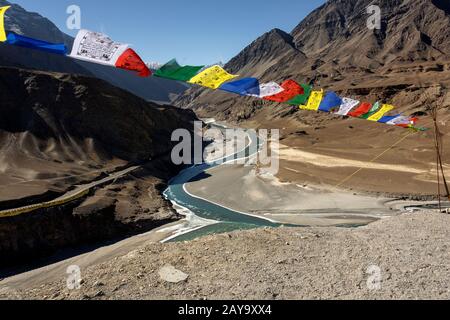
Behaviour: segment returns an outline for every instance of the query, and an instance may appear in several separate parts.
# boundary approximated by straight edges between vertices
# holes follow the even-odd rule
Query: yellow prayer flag
[[[300,105],[300,109],[306,110],[310,110],[317,111],[323,98],[324,91],[322,90],[320,91],[312,91],[308,101],[306,105]]]
[[[231,75],[221,67],[216,65],[209,68],[198,74],[188,81],[189,83],[196,84],[214,89],[218,88],[224,83],[228,81],[237,77],[237,75]]]
[[[3,6],[5,7],[0,7],[0,42],[5,42],[7,39],[4,26],[4,18],[5,12],[11,7],[9,6]]]
[[[376,122],[380,120],[385,114],[393,110],[395,106],[383,104],[380,110],[376,113],[367,119],[370,121],[372,121]]]

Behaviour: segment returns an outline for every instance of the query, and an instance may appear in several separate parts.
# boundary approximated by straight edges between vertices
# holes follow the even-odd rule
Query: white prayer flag
[[[265,83],[260,85],[260,94],[258,95],[250,95],[257,97],[262,98],[278,94],[284,91],[284,88],[283,88],[278,84],[274,82],[268,82],[270,83]]]
[[[342,103],[338,112],[336,112],[337,115],[341,115],[344,116],[348,115],[349,112],[361,102],[359,101],[348,98],[343,98],[343,103]]]
[[[411,118],[412,117],[404,116],[400,116],[386,123],[389,125],[405,125],[414,124],[414,123]]]
[[[129,47],[129,45],[115,42],[110,39],[107,35],[86,30],[80,30],[76,36],[70,56],[76,59],[87,61],[110,66],[115,66],[118,59]]]

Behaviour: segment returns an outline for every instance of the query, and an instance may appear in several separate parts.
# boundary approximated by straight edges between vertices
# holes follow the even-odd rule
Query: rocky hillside
[[[190,113],[167,106],[163,107],[147,102],[105,82],[86,77],[28,71],[10,68],[0,68],[0,98],[2,102],[0,109],[2,116],[0,120],[0,127],[3,139],[6,134],[21,135],[20,141],[21,151],[34,156],[44,155],[60,161],[77,160],[97,156],[100,161],[116,157],[129,161],[143,161],[170,152],[172,147],[171,134],[176,128],[187,127]],[[91,140],[90,150],[83,149],[83,141]]]
[[[256,40],[230,61],[226,66],[231,72],[239,72],[240,75],[245,76],[264,77],[267,72],[274,71],[282,65],[287,70],[291,69],[293,70],[297,69],[303,64],[306,59],[306,55],[300,50],[297,47],[292,36],[279,29],[274,29]]]
[[[0,210],[9,209],[56,198],[76,185],[95,180],[131,163],[143,164],[141,169],[104,186],[100,186],[82,199],[58,208],[43,209],[23,216],[0,219],[0,254],[2,262],[19,260],[71,244],[87,243],[141,230],[147,230],[179,218],[171,207],[161,196],[166,182],[181,169],[170,164],[170,153],[174,145],[171,141],[171,133],[180,127],[192,130],[195,117],[191,111],[180,110],[169,106],[162,107],[132,95],[103,81],[88,77],[29,71],[12,68],[0,68],[0,206]]]
[[[5,26],[6,30],[41,40],[57,43],[65,43],[69,48],[72,45],[73,39],[59,30],[52,22],[37,13],[28,12],[18,5],[9,2],[4,0],[0,0],[0,6],[12,5],[5,16]],[[93,75],[88,71],[71,59],[57,55],[51,55],[43,52],[27,50],[22,48],[1,44],[0,45],[0,66],[11,66],[25,68],[32,68],[45,71],[52,71],[74,73]]]
[[[129,72],[104,66],[78,61],[69,58],[7,45],[0,44],[0,66],[10,66],[31,69],[78,74],[93,76],[105,80],[118,87],[126,90],[144,99],[164,103],[168,103],[173,98],[187,89],[186,85],[181,83],[155,78],[140,78]],[[70,51],[74,39],[61,31],[49,20],[37,13],[28,12],[19,5],[13,4],[6,14],[5,23],[5,28],[10,31],[31,37],[55,43],[65,43]],[[4,0],[0,0],[0,6],[11,5],[8,1]]]
[[[313,12],[292,31],[295,44],[310,57],[321,60],[321,64],[335,64],[328,66],[338,72],[343,72],[349,66],[374,71],[379,69],[384,70],[387,65],[393,66],[397,64],[425,61],[433,61],[441,58],[450,52],[450,38],[446,32],[450,23],[450,14],[448,2],[443,0],[387,0],[381,1],[361,0],[351,1],[330,1],[325,5]],[[381,9],[381,30],[369,30],[366,25],[369,15],[366,8],[371,5],[378,5]]]
[[[447,31],[450,27],[450,12],[448,2],[440,0],[386,0],[381,2],[368,0],[354,0],[348,1],[332,0],[312,12],[289,34],[280,30],[275,29],[265,34],[252,43],[226,64],[226,69],[243,76],[255,76],[264,81],[280,81],[290,78],[327,89],[333,89],[345,94],[357,97],[366,97],[372,101],[383,98],[395,103],[400,109],[415,112],[420,105],[412,103],[430,85],[441,84],[445,90],[449,86],[450,61],[450,38]],[[238,121],[249,117],[256,112],[255,105],[261,105],[265,103],[252,99],[236,98],[232,95],[195,88],[190,90],[176,101],[179,106],[197,109],[202,114]],[[382,15],[381,30],[371,30],[367,28],[367,20],[370,16],[365,9],[372,4],[380,4]],[[407,99],[403,96],[405,91],[415,91],[414,99]],[[276,110],[271,115],[279,115]]]

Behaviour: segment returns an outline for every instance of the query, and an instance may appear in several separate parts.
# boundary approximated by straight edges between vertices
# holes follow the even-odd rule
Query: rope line
[[[442,174],[444,184],[448,199],[450,200],[450,194],[448,186],[445,178],[444,167],[443,169],[441,154],[442,150],[442,146],[440,132],[437,125],[437,109],[432,110],[432,120],[427,123],[432,124],[434,123],[434,134],[435,146],[437,154],[436,158],[437,172],[438,196],[439,206],[441,209],[441,179],[440,175]],[[368,163],[372,163],[380,158],[402,142],[411,136],[418,132],[416,131],[409,133],[400,139],[398,141],[368,162]],[[338,188],[350,180],[366,168],[361,167],[337,184],[335,187]],[[439,210],[442,211],[442,209]]]
[[[419,133],[415,131],[411,132],[410,132],[388,148],[368,162],[368,163],[372,163],[374,162],[383,156],[390,151],[395,147],[408,138],[413,135],[417,133]],[[342,185],[350,180],[355,176],[365,169],[366,168],[361,167],[360,168],[337,184],[334,186],[337,188],[341,187]],[[432,122],[431,120],[430,123]]]

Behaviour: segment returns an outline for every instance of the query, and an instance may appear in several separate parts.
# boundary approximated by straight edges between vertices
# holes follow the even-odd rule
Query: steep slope
[[[154,77],[142,78],[137,76],[133,73],[128,71],[90,63],[81,61],[77,61],[78,64],[98,78],[106,81],[113,85],[128,91],[133,94],[143,99],[161,104],[167,104],[189,88],[188,84]]]
[[[162,107],[132,95],[103,81],[88,77],[21,70],[13,68],[0,68],[0,211],[54,199],[80,184],[97,180],[132,163],[142,165],[139,170],[93,189],[88,195],[63,206],[39,210],[16,217],[0,218],[0,267],[7,263],[27,260],[66,246],[96,242],[130,233],[149,230],[180,218],[161,194],[167,181],[180,170],[170,162],[170,153],[174,145],[171,141],[171,135],[174,130],[181,128],[192,130],[195,117],[191,111],[181,110],[168,106]]]
[[[248,46],[244,50],[231,60],[224,67],[230,72],[244,76],[249,76],[256,77],[263,80],[281,80],[286,79],[286,75],[282,74],[282,70],[297,70],[305,64],[306,56],[296,48],[292,36],[279,29],[274,29],[263,35]],[[255,99],[245,98],[241,97],[237,99],[232,95],[218,91],[213,92],[197,87],[187,90],[186,95],[182,95],[174,101],[178,105],[184,108],[192,108],[201,114],[203,109],[205,114],[216,116],[220,119],[236,120],[236,117],[230,119],[228,116],[235,111],[245,117],[246,112],[242,110],[242,102],[254,106]]]
[[[361,70],[368,69],[372,72],[379,71],[386,71],[390,68],[399,67],[407,68],[411,64],[431,62],[441,59],[448,60],[450,47],[450,38],[447,31],[450,24],[450,17],[448,11],[442,10],[443,1],[423,0],[394,0],[378,1],[356,0],[354,1],[330,1],[312,13],[292,31],[295,44],[311,58],[320,59],[324,65],[336,72],[345,72],[345,68],[357,68]],[[367,21],[371,14],[366,11],[370,5],[379,5],[381,10],[381,29],[370,30],[367,26]]]
[[[78,61],[68,58],[6,45],[0,43],[0,66],[8,66],[39,70],[78,74],[95,76],[132,93],[144,99],[164,103],[168,103],[175,96],[186,90],[188,86],[181,83],[155,78],[140,78],[129,72],[108,67]],[[18,5],[13,4],[6,14],[5,23],[6,29],[16,33],[51,42],[58,43],[65,43],[70,50],[74,39],[62,32],[50,21],[39,14],[28,12]],[[4,0],[0,0],[0,6],[11,5],[8,1]]]
[[[297,67],[303,63],[306,57],[301,51],[297,49],[292,36],[279,29],[273,29],[256,40],[235,57],[226,64],[226,68],[233,72],[238,72],[243,76],[263,77],[269,70],[282,68],[288,69]],[[294,57],[293,61],[288,65],[284,64],[289,57]]]
[[[25,68],[32,68],[47,71],[52,71],[90,75],[91,73],[71,59],[57,55],[52,55],[41,52],[28,50],[18,47],[11,46],[0,43],[0,66],[11,66]],[[59,30],[54,24],[37,13],[28,12],[18,5],[9,2],[4,0],[0,0],[0,6],[12,5],[5,17],[5,28],[13,32],[46,41],[57,43],[64,43],[69,47],[72,45],[73,39]]]
[[[169,107],[159,107],[101,81],[85,77],[1,68],[0,73],[0,98],[2,102],[0,108],[0,139],[2,143],[2,165],[1,176],[18,181],[25,170],[19,164],[26,159],[31,163],[43,161],[57,165],[71,163],[75,166],[86,167],[104,164],[114,159],[125,161],[144,161],[169,153],[173,145],[170,140],[171,132],[180,127],[187,127],[193,116],[188,112]],[[36,175],[42,175],[42,167],[36,166]]]

